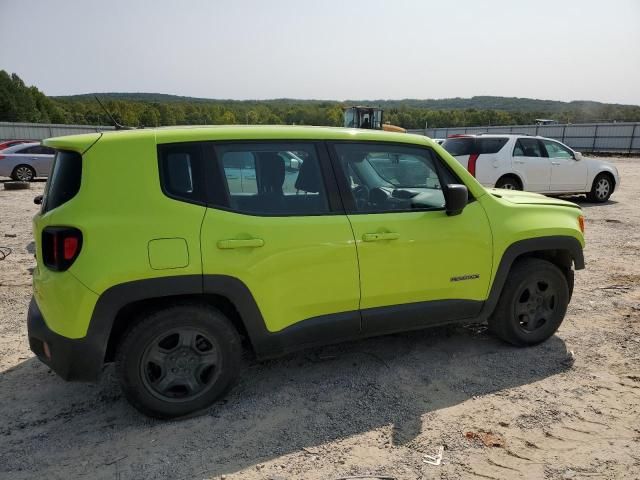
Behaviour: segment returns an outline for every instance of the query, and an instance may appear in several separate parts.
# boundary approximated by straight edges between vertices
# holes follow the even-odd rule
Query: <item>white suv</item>
[[[524,190],[546,194],[577,194],[586,193],[589,201],[606,202],[620,182],[618,171],[612,164],[592,158],[583,158],[580,153],[555,140],[536,136],[500,134],[480,134],[476,135],[456,135],[448,138],[441,146],[458,160],[483,186],[510,189]]]

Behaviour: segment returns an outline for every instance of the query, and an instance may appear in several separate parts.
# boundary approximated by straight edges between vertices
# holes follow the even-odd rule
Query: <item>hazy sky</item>
[[[0,0],[0,69],[18,73],[26,83],[35,85],[50,96],[94,92],[155,92],[213,98],[256,99],[285,97],[328,99],[435,98],[494,95],[566,100],[578,99],[640,104],[640,0],[522,0],[518,1],[472,0],[321,0]]]

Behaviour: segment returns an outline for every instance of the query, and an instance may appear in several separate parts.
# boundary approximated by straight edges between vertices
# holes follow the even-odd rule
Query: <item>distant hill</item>
[[[49,97],[55,99],[71,101],[93,101],[95,94],[104,99],[139,102],[162,103],[207,103],[272,104],[300,104],[311,105],[334,104],[349,105],[353,104],[374,105],[384,108],[413,108],[435,110],[462,110],[471,109],[498,110],[510,112],[522,112],[526,111],[545,112],[560,112],[569,110],[596,109],[608,106],[618,108],[623,107],[638,107],[634,105],[613,104],[591,101],[574,101],[568,102],[515,97],[485,96],[476,96],[469,98],[423,99],[408,99],[388,100],[384,99],[364,100],[346,100],[341,102],[333,100],[299,99],[284,98],[261,100],[246,100],[214,99],[173,95],[158,93],[106,92],[108,93],[93,93],[65,96]]]
[[[378,100],[350,100],[342,102],[331,100],[304,100],[287,98],[263,100],[238,100],[197,98],[155,93],[112,93],[97,94],[108,110],[120,124],[131,126],[200,125],[233,124],[286,124],[339,126],[343,124],[343,106],[358,104],[367,104],[384,108],[384,121],[410,129],[421,129],[425,127],[447,127],[530,124],[537,118],[547,118],[565,122],[577,123],[597,121],[640,121],[640,106],[608,104],[588,101],[565,102],[524,98],[481,96],[469,98]],[[110,119],[94,99],[94,94],[48,97],[34,86],[26,86],[17,74],[0,70],[0,121],[97,125],[110,124]]]

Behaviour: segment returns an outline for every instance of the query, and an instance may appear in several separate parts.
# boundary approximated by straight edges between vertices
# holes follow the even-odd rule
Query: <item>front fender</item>
[[[554,252],[562,252],[568,254],[576,270],[584,269],[585,265],[582,244],[578,239],[572,236],[550,236],[546,237],[532,238],[517,241],[510,245],[504,252],[499,262],[488,297],[480,313],[480,321],[486,320],[493,312],[496,306],[509,273],[515,261],[520,257],[532,254],[537,254],[541,255],[550,254]]]

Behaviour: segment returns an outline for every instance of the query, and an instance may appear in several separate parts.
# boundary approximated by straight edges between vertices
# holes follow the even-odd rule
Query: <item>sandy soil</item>
[[[98,385],[64,383],[33,357],[27,346],[25,319],[30,292],[30,270],[34,264],[31,239],[31,217],[38,209],[30,200],[44,188],[41,182],[29,191],[10,192],[0,189],[0,244],[13,248],[13,254],[0,263],[0,478],[191,479],[333,479],[350,475],[385,475],[394,479],[523,478],[640,478],[640,207],[640,159],[614,159],[624,182],[607,205],[594,206],[579,199],[587,217],[587,269],[577,273],[575,293],[567,317],[558,334],[540,346],[523,350],[511,347],[472,327],[447,328],[385,337],[309,351],[265,363],[248,363],[240,382],[225,399],[197,418],[173,422],[152,421],[136,413],[122,398],[110,367]],[[433,455],[444,445],[444,459],[439,467],[423,463],[424,454]]]

